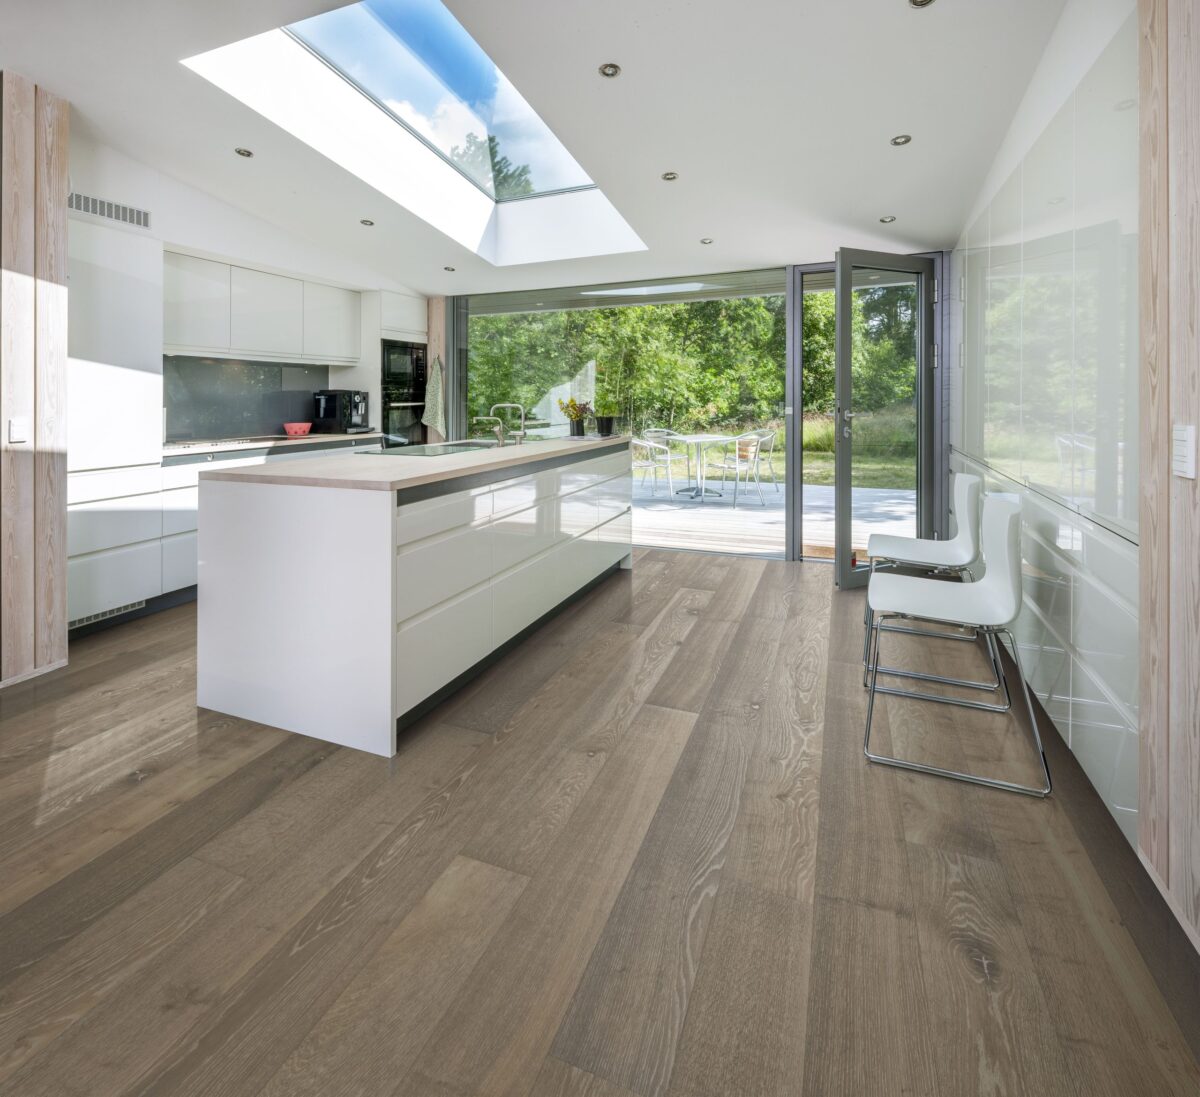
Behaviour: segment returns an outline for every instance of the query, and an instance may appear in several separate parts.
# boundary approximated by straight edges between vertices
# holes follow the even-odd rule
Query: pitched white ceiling
[[[952,245],[1064,4],[1062,0],[941,0],[918,12],[904,0],[612,0],[597,5],[560,0],[448,0],[448,5],[549,125],[648,246],[646,252],[500,268],[488,264],[181,65],[181,59],[340,5],[319,0],[157,0],[7,0],[0,8],[0,67],[18,71],[73,102],[76,126],[127,154],[422,292],[465,293],[669,276],[829,260],[839,245],[911,251]],[[598,76],[597,65],[616,60],[624,71],[613,81]],[[911,145],[894,149],[888,139],[901,132],[914,136]],[[238,144],[255,150],[252,161],[232,155]],[[659,179],[668,169],[680,173],[674,184]]]

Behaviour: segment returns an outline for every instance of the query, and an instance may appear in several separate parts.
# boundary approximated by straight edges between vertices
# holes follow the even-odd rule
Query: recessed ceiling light
[[[360,220],[360,224],[370,227],[370,226],[374,226],[375,222],[370,219],[364,218]]]
[[[246,158],[250,158],[254,156],[253,150],[243,147],[236,147],[234,150],[237,155]]]
[[[699,242],[703,245],[710,245],[714,242],[713,238],[705,237],[701,238]]]
[[[667,171],[661,175],[662,180],[670,182],[678,179],[678,173],[674,171]]]
[[[935,0],[909,0],[909,5],[916,9],[922,9],[930,6]]]
[[[600,64],[598,71],[603,77],[610,78],[614,78],[620,74],[621,70],[621,65],[611,62]]]
[[[885,224],[889,224],[895,222],[896,218],[894,215],[886,215],[879,218],[880,222]]]
[[[454,272],[456,268],[448,265],[443,267],[443,270],[447,272]]]
[[[894,137],[890,140],[890,144],[894,146],[903,146],[908,144],[913,140],[910,134],[901,134]]]
[[[1126,111],[1135,108],[1137,105],[1137,98],[1127,98],[1119,101],[1115,104],[1113,109],[1116,111]]]

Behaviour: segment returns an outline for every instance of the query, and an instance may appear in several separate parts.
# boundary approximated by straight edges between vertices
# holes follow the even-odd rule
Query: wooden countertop
[[[403,456],[344,451],[326,456],[296,459],[269,465],[224,470],[215,468],[200,472],[201,479],[264,484],[393,491],[510,468],[519,476],[519,466],[629,444],[630,436],[603,437],[591,436],[580,439],[559,438],[464,452],[446,456]]]

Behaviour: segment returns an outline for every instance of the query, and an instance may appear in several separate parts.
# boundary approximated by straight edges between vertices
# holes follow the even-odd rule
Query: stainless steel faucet
[[[505,428],[504,421],[499,417],[492,415],[480,416],[472,418],[472,423],[476,424],[484,422],[493,422],[494,426],[491,429],[496,436],[501,447],[505,446]]]
[[[489,416],[486,418],[493,418],[498,409],[517,409],[520,413],[520,426],[518,430],[507,432],[513,437],[517,438],[517,444],[521,444],[526,436],[526,411],[522,405],[515,403],[501,403],[492,406],[489,411]]]

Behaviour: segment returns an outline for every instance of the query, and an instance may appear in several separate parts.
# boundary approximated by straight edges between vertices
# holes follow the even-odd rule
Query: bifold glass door
[[[869,573],[868,543],[872,534],[893,534],[907,537],[930,536],[929,483],[933,467],[932,437],[934,260],[841,248],[836,260],[835,545],[835,580],[842,590],[865,584]]]

